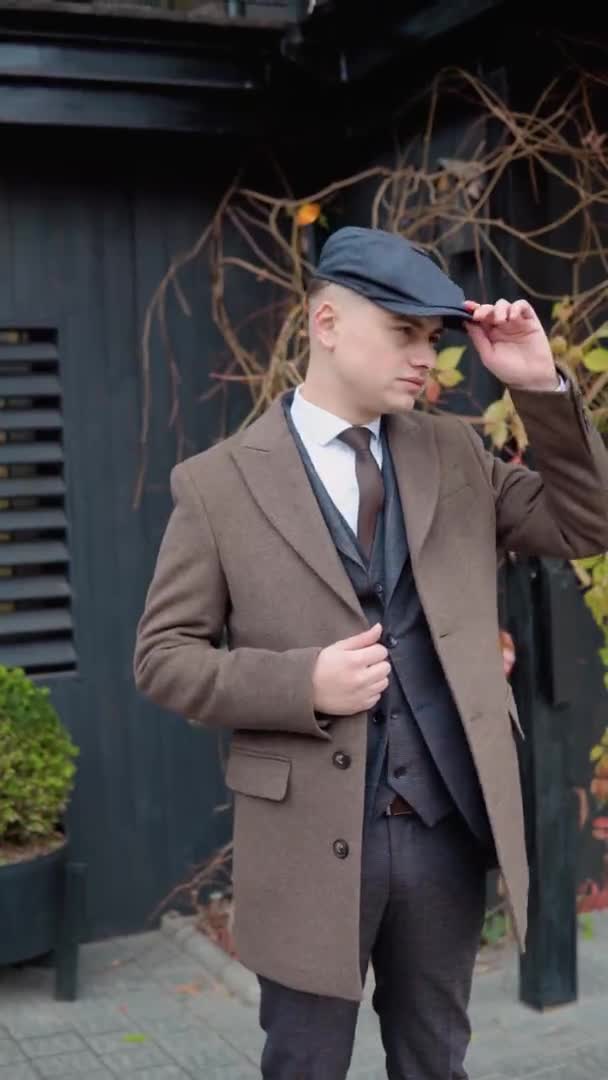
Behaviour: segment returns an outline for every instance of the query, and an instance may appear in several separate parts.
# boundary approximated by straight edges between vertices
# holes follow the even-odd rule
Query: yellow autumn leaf
[[[504,397],[490,404],[483,413],[483,419],[489,424],[496,423],[505,420],[509,412],[509,404]]]
[[[512,434],[520,451],[522,451],[528,447],[529,443],[524,425],[518,414],[515,414],[511,419],[511,426]]]
[[[465,351],[465,347],[454,346],[445,348],[438,353],[436,365],[435,366],[437,371],[446,371],[455,369]]]
[[[462,381],[464,377],[460,371],[456,370],[446,370],[437,372],[437,380],[443,387],[452,388]]]
[[[589,371],[597,373],[608,371],[608,349],[602,347],[598,347],[589,351],[584,357],[583,364]]]
[[[502,449],[509,438],[509,428],[507,423],[503,421],[494,427],[491,433],[492,442],[497,449]]]
[[[555,303],[552,308],[552,318],[563,322],[567,322],[573,314],[574,309],[574,305],[569,297],[565,297],[560,301]]]

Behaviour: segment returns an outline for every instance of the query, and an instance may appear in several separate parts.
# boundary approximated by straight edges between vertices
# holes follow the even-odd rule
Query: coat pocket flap
[[[237,793],[279,801],[285,799],[291,766],[290,759],[274,757],[248,752],[233,747],[230,753],[226,771],[225,781],[228,788]]]

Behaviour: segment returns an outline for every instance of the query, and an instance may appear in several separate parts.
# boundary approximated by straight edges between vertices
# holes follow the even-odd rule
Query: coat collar
[[[283,402],[280,396],[233,444],[232,454],[248,488],[265,516],[302,559],[348,607],[361,617],[361,607],[327,528],[283,412]],[[431,418],[417,413],[386,416],[386,429],[404,514],[410,552],[414,569],[433,519],[439,491],[439,461],[434,424]]]

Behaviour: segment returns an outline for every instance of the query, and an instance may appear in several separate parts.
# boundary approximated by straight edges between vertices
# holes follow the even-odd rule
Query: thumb
[[[367,630],[361,633],[343,640],[336,642],[337,646],[347,651],[366,648],[378,641],[382,633],[382,625],[378,623]]]

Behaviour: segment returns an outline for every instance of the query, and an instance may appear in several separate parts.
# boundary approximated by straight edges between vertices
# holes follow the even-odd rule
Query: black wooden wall
[[[69,554],[77,670],[43,678],[80,748],[77,785],[69,816],[74,856],[89,863],[87,936],[96,937],[143,928],[150,913],[194,865],[228,837],[229,816],[213,810],[225,800],[215,735],[198,731],[148,705],[134,690],[131,667],[135,629],[170,506],[168,478],[175,456],[175,438],[168,430],[169,384],[157,329],[153,336],[154,367],[149,466],[142,506],[132,508],[138,469],[141,407],[140,340],[146,307],[174,253],[189,249],[208,221],[235,165],[229,149],[219,156],[198,156],[158,137],[153,144],[130,137],[4,133],[0,191],[0,330],[42,327],[56,331],[62,396]],[[200,403],[221,344],[211,323],[207,277],[200,264],[180,277],[192,305],[192,318],[179,315],[174,296],[169,305],[169,324],[182,364],[181,398],[192,451],[205,448],[218,432],[217,405]]]

